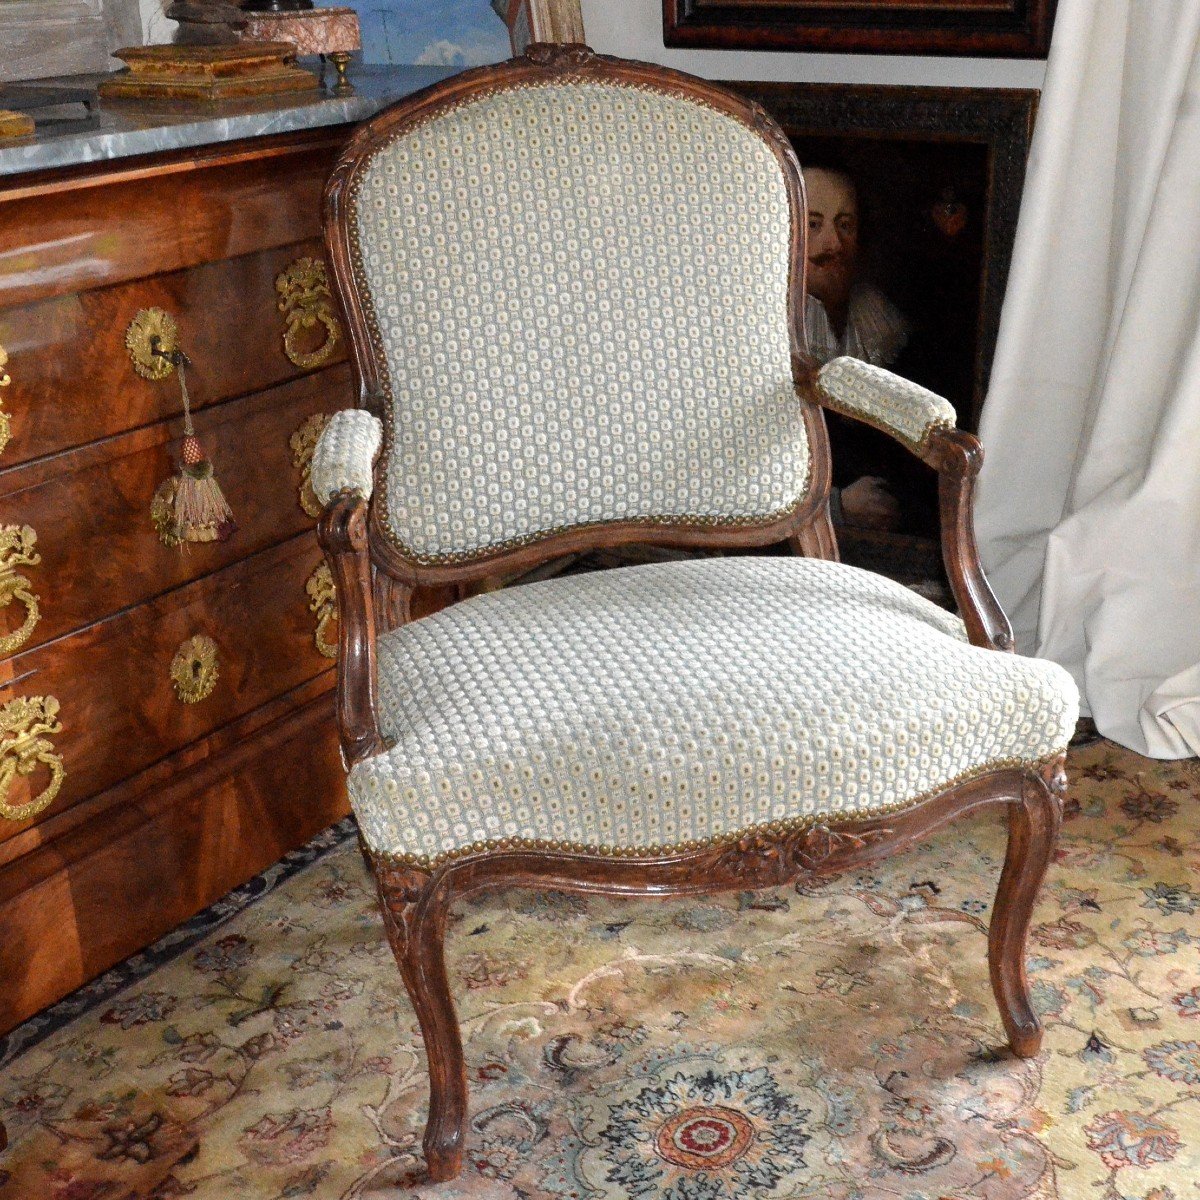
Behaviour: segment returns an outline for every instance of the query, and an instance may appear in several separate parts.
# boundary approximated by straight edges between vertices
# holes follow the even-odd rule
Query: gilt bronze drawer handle
[[[337,603],[335,586],[331,571],[327,563],[323,562],[310,575],[305,586],[310,599],[309,608],[317,617],[314,639],[317,650],[324,656],[330,659],[336,659],[338,652],[337,641],[329,641],[326,635],[330,623],[337,620]]]
[[[178,699],[187,704],[197,703],[211,694],[218,680],[217,645],[208,635],[198,634],[184,641],[179,647],[170,665],[170,676]]]
[[[21,566],[35,566],[41,562],[41,555],[34,549],[37,539],[36,531],[30,526],[0,525],[0,607],[5,607],[17,599],[24,605],[26,613],[24,622],[20,628],[6,635],[0,636],[0,655],[10,655],[28,640],[40,617],[39,598],[32,590],[30,580],[16,570]]]
[[[311,477],[312,461],[317,443],[332,415],[327,413],[317,413],[309,416],[292,434],[290,440],[294,466],[302,473],[299,488],[299,503],[304,512],[315,519],[321,516],[322,508],[312,488]]]
[[[66,774],[61,754],[56,753],[49,736],[61,733],[62,727],[57,718],[60,702],[53,696],[17,697],[0,706],[0,817],[14,821],[23,821],[40,813],[50,805],[58,794]],[[11,786],[16,776],[30,776],[41,765],[49,771],[50,779],[45,788],[32,800],[24,804],[12,805],[8,800]]]
[[[306,256],[296,259],[276,278],[275,286],[281,297],[277,307],[286,319],[283,343],[285,354],[292,363],[306,371],[324,366],[334,357],[342,336],[341,324],[334,311],[332,295],[328,283],[324,261]],[[305,351],[301,348],[301,332],[324,325],[324,340],[315,350]]]
[[[0,409],[0,454],[4,450],[11,438],[11,424],[9,414]],[[5,369],[8,361],[8,354],[4,346],[0,344],[0,388],[7,387],[11,384],[11,377]]]

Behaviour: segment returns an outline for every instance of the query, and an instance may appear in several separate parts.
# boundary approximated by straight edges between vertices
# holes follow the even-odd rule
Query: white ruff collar
[[[879,366],[888,366],[894,361],[908,341],[910,327],[903,315],[876,286],[869,283],[856,283],[851,291],[845,336],[839,341],[831,326],[823,304],[810,294],[806,298],[806,321],[810,353],[821,363],[844,354]]]

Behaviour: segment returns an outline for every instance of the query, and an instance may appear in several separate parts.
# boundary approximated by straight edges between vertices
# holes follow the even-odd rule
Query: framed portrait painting
[[[1015,57],[1044,57],[1048,50],[1056,0],[663,0],[665,45],[673,47],[692,47]]]
[[[963,429],[977,430],[987,387],[1016,229],[1038,94],[1028,89],[971,89],[730,81],[725,85],[760,103],[781,125],[795,150],[805,176],[809,213],[806,319],[809,349],[820,362],[845,353],[889,369],[950,399]],[[904,509],[903,530],[925,536],[937,531],[937,493],[932,473],[888,439],[848,422],[833,421],[835,482],[842,487],[861,475],[883,478]]]

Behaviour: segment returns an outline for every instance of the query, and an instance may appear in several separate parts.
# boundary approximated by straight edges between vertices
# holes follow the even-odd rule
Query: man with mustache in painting
[[[803,170],[808,202],[808,262],[806,314],[811,352],[822,362],[844,354],[884,367],[892,364],[908,341],[909,326],[902,314],[875,285],[859,277],[860,223],[857,190],[848,173],[830,167],[810,167]]]
[[[859,277],[859,207],[856,187],[848,174],[832,167],[815,166],[803,169],[808,204],[808,255],[806,317],[810,351],[820,363],[845,354],[881,366],[891,366],[908,341],[909,327],[902,314],[875,285]],[[834,490],[834,517],[848,524],[880,529],[895,529],[902,519],[899,504],[882,477],[867,473]]]

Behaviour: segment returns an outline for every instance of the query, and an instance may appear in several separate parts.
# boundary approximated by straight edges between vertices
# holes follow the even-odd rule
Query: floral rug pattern
[[[341,844],[229,919],[207,938],[23,1052],[0,1071],[0,1109],[11,1143],[0,1159],[0,1198],[60,1200],[443,1196],[488,1200],[1016,1200],[1197,1200],[1200,1190],[1200,776],[1194,763],[1152,763],[1102,741],[1072,754],[1069,814],[1030,945],[1032,975],[1048,1031],[1042,1056],[1024,1063],[1007,1054],[987,980],[984,932],[1005,843],[997,817],[961,821],[906,856],[816,886],[673,901],[609,901],[524,892],[495,893],[458,904],[447,945],[473,1090],[466,1168],[457,1182],[417,1186],[427,1082],[416,1024],[389,953],[369,880],[353,844]]]

